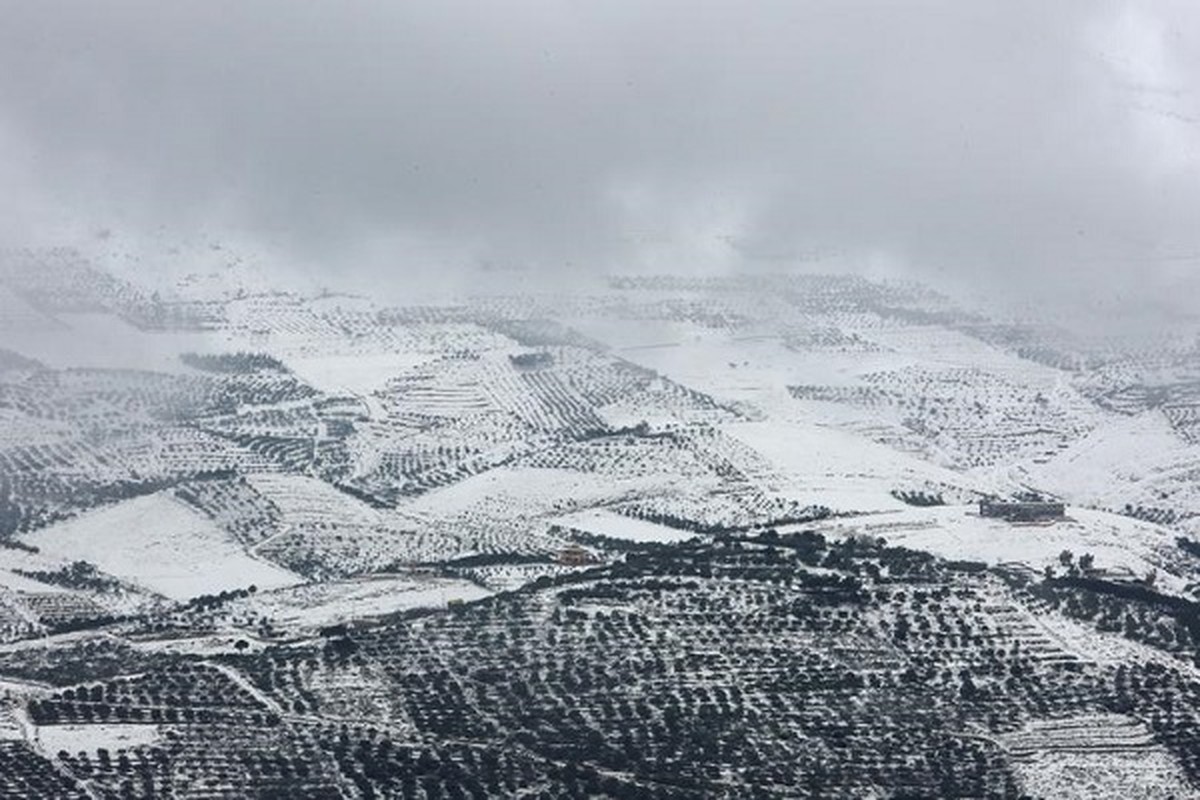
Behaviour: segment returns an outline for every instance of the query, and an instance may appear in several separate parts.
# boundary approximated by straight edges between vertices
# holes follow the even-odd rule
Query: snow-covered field
[[[1104,507],[1121,508],[1124,504],[1156,506],[1161,505],[1189,509],[1197,508],[1200,501],[1200,448],[1183,440],[1171,429],[1161,410],[1153,410],[1129,417],[1114,415],[1111,421],[1064,450],[1057,457],[1044,464],[1020,464],[1012,471],[1017,479],[1083,503]]]
[[[1159,746],[1124,752],[1079,752],[1038,755],[1027,761],[1017,763],[1014,768],[1019,780],[1030,796],[1072,800],[1096,800],[1100,798],[1120,798],[1124,800],[1156,800],[1195,797],[1191,785],[1175,759]]]
[[[367,396],[386,385],[389,380],[411,368],[431,360],[432,356],[424,353],[385,352],[360,354],[355,353],[290,357],[285,364],[302,380],[321,391],[331,394],[349,394],[359,396]]]
[[[280,509],[284,523],[288,525],[298,525],[324,523],[347,525],[370,525],[379,523],[381,519],[380,513],[362,501],[336,489],[328,483],[310,476],[278,473],[259,473],[246,476],[249,483],[260,493]]]
[[[653,370],[678,383],[706,393],[723,402],[744,403],[777,419],[790,419],[798,412],[794,402],[787,391],[787,385],[812,382],[815,375],[806,362],[773,338],[737,340],[723,332],[697,331],[668,344],[653,344],[620,350],[622,357]],[[822,373],[834,379],[841,374],[837,366],[826,365]],[[845,366],[845,370],[858,372],[862,365]]]
[[[38,726],[36,730],[37,739],[45,752],[54,754],[64,751],[68,753],[92,752],[102,747],[112,753],[137,747],[154,746],[162,739],[159,726],[151,724],[104,724],[80,725],[75,724]]]
[[[647,521],[636,519],[602,508],[594,508],[561,517],[555,520],[555,524],[603,536],[640,542],[661,543],[669,543],[683,541],[693,537],[692,533]]]
[[[0,586],[7,590],[21,592],[54,593],[69,593],[68,589],[47,584],[16,573],[11,570],[18,569],[27,571],[42,570],[53,570],[59,566],[57,559],[40,558],[35,555],[9,551],[0,551]]]
[[[1174,535],[1164,528],[1119,515],[1070,506],[1066,519],[1040,524],[1013,524],[1000,519],[979,517],[975,506],[943,506],[929,508],[917,508],[826,523],[821,529],[833,535],[856,533],[887,539],[887,543],[925,551],[948,559],[981,561],[992,564],[1021,564],[1040,574],[1047,566],[1061,569],[1060,554],[1069,550],[1076,559],[1083,554],[1093,554],[1095,570],[1128,579],[1141,579],[1153,571],[1158,589],[1180,593],[1189,582],[1186,576],[1170,573],[1170,563],[1162,554],[1174,547]]]
[[[570,508],[592,506],[639,494],[670,491],[681,484],[681,479],[670,474],[639,478],[626,478],[599,473],[586,473],[554,469],[505,467],[492,470],[422,496],[401,507],[405,513],[421,516],[454,516],[469,512],[490,513],[506,516],[514,514],[527,519]]]
[[[1000,737],[1002,742],[1013,758],[1015,772],[1025,791],[1036,797],[1088,800],[1092,798],[1125,798],[1129,800],[1154,800],[1171,797],[1182,798],[1195,796],[1177,760],[1165,749],[1155,744],[1150,731],[1138,720],[1115,714],[1092,714],[1039,721],[1020,731]]]
[[[349,580],[312,584],[260,593],[235,602],[235,609],[245,608],[268,616],[277,624],[291,630],[310,630],[328,625],[375,617],[394,612],[417,608],[446,608],[451,601],[469,602],[491,595],[490,591],[465,580],[426,576],[380,575]]]
[[[23,541],[40,549],[42,554],[70,561],[82,559],[96,565],[104,572],[167,597],[180,600],[255,585],[261,589],[292,585],[301,579],[286,570],[248,554],[232,537],[210,520],[166,493],[156,493],[99,509],[26,535]]]
[[[723,431],[759,453],[772,465],[775,474],[764,477],[772,487],[803,504],[823,505],[835,511],[884,511],[904,509],[906,505],[889,494],[894,490],[928,487],[957,487],[967,490],[983,491],[985,484],[850,432],[814,421],[773,421],[734,422],[721,427]]]

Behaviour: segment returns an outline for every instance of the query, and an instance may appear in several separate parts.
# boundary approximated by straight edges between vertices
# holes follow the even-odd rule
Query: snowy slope
[[[1096,569],[1118,578],[1139,579],[1153,571],[1157,573],[1156,586],[1161,590],[1180,593],[1189,582],[1186,576],[1173,573],[1174,534],[1168,529],[1115,514],[1070,506],[1067,519],[1049,524],[1012,524],[1000,519],[980,517],[975,506],[926,507],[829,522],[821,530],[832,535],[860,534],[883,538],[890,544],[926,551],[947,559],[983,561],[992,564],[1019,564],[1039,573],[1049,566],[1060,568],[1059,555],[1067,549],[1077,558],[1086,553],[1094,555]]]
[[[772,488],[805,505],[823,505],[835,511],[879,511],[904,509],[905,505],[889,494],[894,490],[930,487],[954,487],[966,491],[991,492],[995,487],[877,443],[857,434],[814,422],[790,421],[734,422],[723,426],[722,430],[755,450],[772,464],[775,473],[763,477]]]
[[[1121,508],[1124,504],[1198,509],[1200,503],[1200,446],[1190,445],[1173,432],[1161,412],[1156,410],[1129,417],[1114,414],[1109,422],[1074,444],[1046,464],[1022,464],[1012,471],[1014,478],[1078,502],[1102,507]]]
[[[125,501],[25,535],[22,541],[38,548],[46,556],[86,560],[114,576],[173,599],[183,600],[203,594],[256,585],[262,589],[298,583],[298,577],[274,565],[250,556],[231,536],[207,518],[164,492]]]

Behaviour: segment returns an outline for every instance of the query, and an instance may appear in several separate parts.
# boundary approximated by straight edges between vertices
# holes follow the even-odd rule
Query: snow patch
[[[108,574],[176,600],[252,585],[263,589],[296,584],[301,579],[286,570],[251,556],[227,533],[210,520],[166,494],[160,493],[132,499],[22,536],[23,541],[39,548],[43,555],[71,560],[84,559]]]
[[[565,516],[555,520],[556,524],[603,536],[640,542],[661,543],[672,543],[686,540],[695,537],[694,533],[622,515],[604,508],[595,508]]]
[[[237,601],[237,605],[271,617],[273,623],[289,627],[309,629],[416,608],[444,608],[452,601],[468,602],[491,596],[491,591],[465,580],[386,575],[307,585],[270,592],[260,592],[253,596]]]
[[[114,752],[121,750],[154,745],[159,742],[161,737],[159,726],[151,724],[93,724],[73,725],[38,726],[36,730],[42,750],[52,755],[62,751],[72,754],[83,752],[92,753],[101,748]]]

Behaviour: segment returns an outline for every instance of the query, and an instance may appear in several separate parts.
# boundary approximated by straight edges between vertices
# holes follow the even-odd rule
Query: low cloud
[[[611,2],[419,3],[149,2],[82,3],[46,0],[10,8],[0,32],[0,177],[6,185],[0,237],[45,240],[72,231],[234,231],[311,270],[352,271],[398,280],[490,264],[568,275],[582,271],[669,270],[896,269],[959,287],[995,287],[1053,293],[1179,293],[1200,265],[1200,13],[1190,3],[1036,2]]]

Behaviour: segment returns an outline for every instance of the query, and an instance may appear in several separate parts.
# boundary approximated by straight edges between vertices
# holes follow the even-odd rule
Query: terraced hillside
[[[285,292],[223,274],[140,288],[71,251],[4,254],[0,270],[0,794],[11,798],[476,797],[1188,797],[1200,795],[1200,605],[1200,449],[1188,416],[1200,355],[1185,334],[1160,349],[1084,340],[1043,324],[992,320],[924,287],[843,276],[619,277],[577,290],[464,296],[442,305],[393,305],[331,292]],[[986,497],[1062,500],[1064,518],[1024,525],[979,516],[975,503]]]

